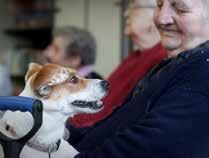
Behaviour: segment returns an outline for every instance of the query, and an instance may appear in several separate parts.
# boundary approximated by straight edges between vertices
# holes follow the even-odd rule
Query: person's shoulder
[[[188,88],[194,91],[200,91],[208,94],[209,96],[209,49],[199,49],[195,50],[190,50],[193,52],[186,52],[189,53],[193,53],[195,54],[180,56],[178,60],[177,58],[176,65],[173,66],[175,71],[173,71],[173,80],[175,84],[175,85]]]

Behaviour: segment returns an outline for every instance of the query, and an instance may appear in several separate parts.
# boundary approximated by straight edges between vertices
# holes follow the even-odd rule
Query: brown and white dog
[[[76,114],[81,113],[94,113],[99,111],[103,108],[101,100],[107,93],[108,85],[106,81],[94,79],[85,79],[78,76],[75,71],[68,68],[59,66],[54,64],[39,65],[34,63],[30,63],[28,71],[25,77],[26,84],[24,89],[20,95],[21,96],[31,97],[40,99],[43,103],[43,117],[42,126],[34,136],[24,147],[20,155],[20,158],[48,158],[50,153],[51,157],[64,158],[68,158],[72,157],[78,153],[71,145],[66,142],[63,138],[65,131],[65,123],[68,117],[72,117]],[[33,118],[29,112],[14,112],[8,111],[3,115],[2,121],[4,126],[3,131],[7,135],[14,138],[21,137],[27,133],[31,129],[33,125]],[[8,130],[8,126],[10,127]]]

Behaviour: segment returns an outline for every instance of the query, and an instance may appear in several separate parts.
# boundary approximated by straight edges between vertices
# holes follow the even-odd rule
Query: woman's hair
[[[83,29],[77,27],[71,26],[67,26],[56,29],[54,32],[54,38],[56,37],[60,37],[64,39],[64,47],[66,57],[69,58],[75,56],[79,56],[81,59],[81,65],[85,65],[94,64],[96,59],[96,42],[92,34],[89,32]]]
[[[141,6],[139,7],[145,7],[146,9],[146,7],[150,8],[154,8],[156,5],[156,0],[132,0],[133,2],[138,4],[139,5]]]

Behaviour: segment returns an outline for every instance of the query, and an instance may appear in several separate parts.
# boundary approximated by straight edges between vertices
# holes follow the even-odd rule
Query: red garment
[[[151,49],[147,50],[143,52],[136,51],[130,54],[117,68],[109,77],[108,79],[109,85],[109,90],[108,95],[104,98],[103,102],[105,106],[103,110],[95,114],[80,114],[71,119],[70,122],[72,124],[79,127],[82,126],[90,126],[103,119],[109,115],[117,106],[120,106],[128,95],[128,94],[139,80],[155,65],[159,63],[162,59],[166,57],[166,52],[164,48],[159,44],[156,45],[156,46]]]

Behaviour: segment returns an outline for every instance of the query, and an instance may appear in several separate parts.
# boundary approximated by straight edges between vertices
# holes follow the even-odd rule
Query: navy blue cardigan
[[[80,135],[79,139],[74,139],[75,133],[72,132],[70,142],[80,153],[74,158],[209,158],[209,41],[198,47],[181,53],[177,57],[163,61],[149,73],[139,82],[134,91],[127,99],[123,106],[115,111],[112,115]]]

